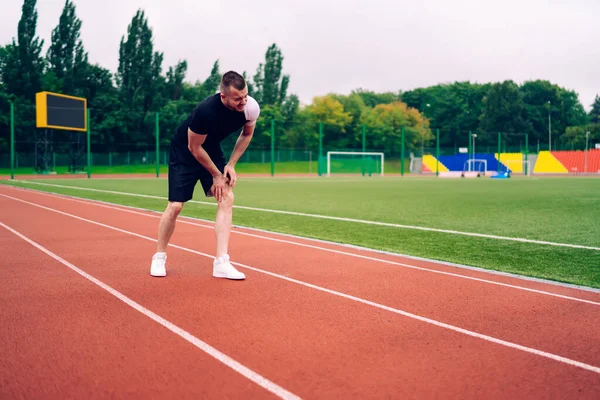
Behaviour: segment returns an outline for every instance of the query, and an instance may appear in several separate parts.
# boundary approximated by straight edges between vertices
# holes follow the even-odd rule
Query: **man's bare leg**
[[[181,211],[183,207],[183,203],[179,202],[169,202],[166,209],[161,218],[159,225],[157,252],[166,252],[167,247],[175,228],[177,218]]]
[[[216,253],[217,258],[224,256],[228,254],[228,247],[232,222],[232,211],[234,199],[234,195],[231,188],[226,188],[226,193],[222,201],[218,203],[218,207],[216,216],[215,229],[216,240],[217,244]]]
[[[177,218],[183,207],[183,203],[179,202],[169,202],[166,209],[163,214],[159,223],[158,241],[156,254],[152,257],[151,272],[151,276],[162,277],[166,276],[166,259],[167,261],[166,249],[175,228]]]
[[[230,234],[232,223],[232,213],[234,198],[233,192],[231,188],[227,188],[224,197],[218,205],[215,227],[216,243],[217,241],[216,256],[213,265],[213,276],[219,278],[224,278],[237,280],[241,280],[245,279],[245,275],[237,270],[229,261],[228,249]]]

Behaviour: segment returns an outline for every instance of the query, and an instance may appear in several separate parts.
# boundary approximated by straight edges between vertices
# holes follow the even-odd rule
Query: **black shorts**
[[[192,199],[195,187],[198,181],[201,183],[205,196],[209,198],[213,196],[210,190],[213,184],[213,176],[192,156],[190,159],[190,153],[186,154],[183,150],[171,143],[170,150],[168,180],[168,200],[175,202],[186,202]],[[221,149],[207,152],[218,169],[223,173],[226,164],[226,160]]]

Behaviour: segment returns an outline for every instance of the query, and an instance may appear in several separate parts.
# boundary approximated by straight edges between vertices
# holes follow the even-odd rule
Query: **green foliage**
[[[586,134],[589,132],[587,136],[587,143],[588,147],[593,149],[595,143],[600,143],[600,123],[595,124],[590,124],[582,126],[578,126],[568,127],[565,134],[561,137],[562,145],[565,149],[580,150],[585,150],[586,142]]]
[[[54,79],[50,80],[53,84],[53,90],[57,91],[59,90],[66,94],[80,96],[86,96],[84,85],[88,76],[88,55],[85,51],[80,37],[81,21],[76,16],[76,12],[75,7],[71,0],[67,0],[59,20],[59,23],[52,32],[51,41],[47,56],[49,66],[46,75],[52,75]],[[46,80],[44,84],[50,86],[49,80]]]
[[[372,108],[380,104],[388,104],[400,100],[400,96],[396,94],[390,92],[382,93],[376,93],[372,91],[366,90],[361,88],[356,90],[352,91],[352,94],[356,94],[361,97],[365,105]]]
[[[596,95],[595,100],[592,106],[592,108],[589,114],[589,119],[591,123],[596,123],[600,124],[600,96]]]
[[[491,86],[483,100],[484,107],[480,119],[480,128],[483,132],[477,140],[483,144],[493,143],[495,133],[499,132],[512,133],[525,133],[531,131],[531,122],[527,120],[524,99],[524,97],[517,84],[512,81],[505,81]]]
[[[160,74],[162,66],[163,53],[154,51],[152,39],[152,31],[148,25],[148,21],[143,10],[138,10],[127,28],[127,39],[123,36],[120,43],[119,56],[119,63],[117,75],[117,86],[124,106],[131,110],[150,111],[156,110],[161,104],[160,88],[164,88],[164,79]]]
[[[201,90],[199,94],[199,100],[203,99],[212,95],[216,93],[219,88],[220,83],[221,79],[221,73],[219,69],[219,62],[217,59],[214,63],[209,76],[202,85]]]
[[[345,111],[343,105],[331,95],[328,95],[314,98],[312,104],[302,111],[306,114],[305,120],[309,125],[316,128],[319,123],[323,123],[324,146],[333,148],[337,147],[341,149],[352,147],[353,139],[352,135],[349,135],[346,128],[352,121],[352,117],[349,113]]]
[[[441,130],[440,146],[467,146],[468,131],[476,132],[480,127],[480,118],[484,105],[483,100],[491,85],[487,84],[473,84],[469,82],[456,82],[451,84],[442,84],[424,88],[420,88],[410,91],[404,92],[401,97],[408,106],[419,110],[430,120],[430,126]]]
[[[569,91],[552,84],[548,81],[537,80],[525,82],[520,89],[523,94],[523,99],[525,103],[526,117],[531,126],[528,132],[534,140],[538,139],[543,142],[547,142],[549,124],[554,136],[557,132],[562,133],[566,132],[567,127],[579,125],[586,123],[586,117],[585,112],[575,92]]]
[[[266,51],[264,64],[260,63],[254,76],[253,91],[252,95],[260,104],[269,105],[281,106],[285,100],[287,95],[287,90],[289,83],[289,75],[282,75],[283,63],[284,58],[280,50],[274,42]]]
[[[422,147],[423,143],[427,143],[433,138],[428,122],[416,109],[408,107],[405,103],[399,102],[395,102],[390,104],[380,104],[365,113],[363,120],[366,126],[368,134],[368,140],[374,148],[381,149],[389,153],[400,153],[401,135],[402,127],[405,127],[405,146],[410,151]]]
[[[35,99],[35,94],[41,87],[41,83],[44,65],[43,60],[40,55],[44,41],[36,37],[37,21],[36,0],[24,0],[22,8],[22,15],[18,25],[17,40],[16,42],[13,37],[12,43],[5,46],[2,57],[2,64],[1,79],[6,88],[6,92],[11,94],[25,102],[32,104]]]

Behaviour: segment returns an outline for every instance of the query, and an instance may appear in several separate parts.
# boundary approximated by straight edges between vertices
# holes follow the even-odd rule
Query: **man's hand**
[[[213,184],[211,188],[211,191],[215,197],[215,198],[219,203],[224,197],[225,191],[227,184],[227,179],[225,175],[218,175],[213,177]]]
[[[235,169],[233,165],[227,164],[224,169],[224,175],[225,177],[229,177],[229,184],[232,188],[235,187],[236,179],[236,174]]]

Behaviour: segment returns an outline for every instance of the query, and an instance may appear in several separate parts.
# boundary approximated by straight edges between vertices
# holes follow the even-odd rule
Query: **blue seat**
[[[466,167],[466,163],[469,158],[468,154],[454,154],[456,155],[444,156],[440,156],[439,160],[443,165],[447,167],[449,171],[463,171]],[[487,164],[487,171],[497,171],[499,163],[494,154],[488,154],[476,153],[472,158],[480,160],[486,160]],[[506,171],[506,166],[500,162],[500,171]],[[481,167],[477,164],[472,164],[477,170]]]

